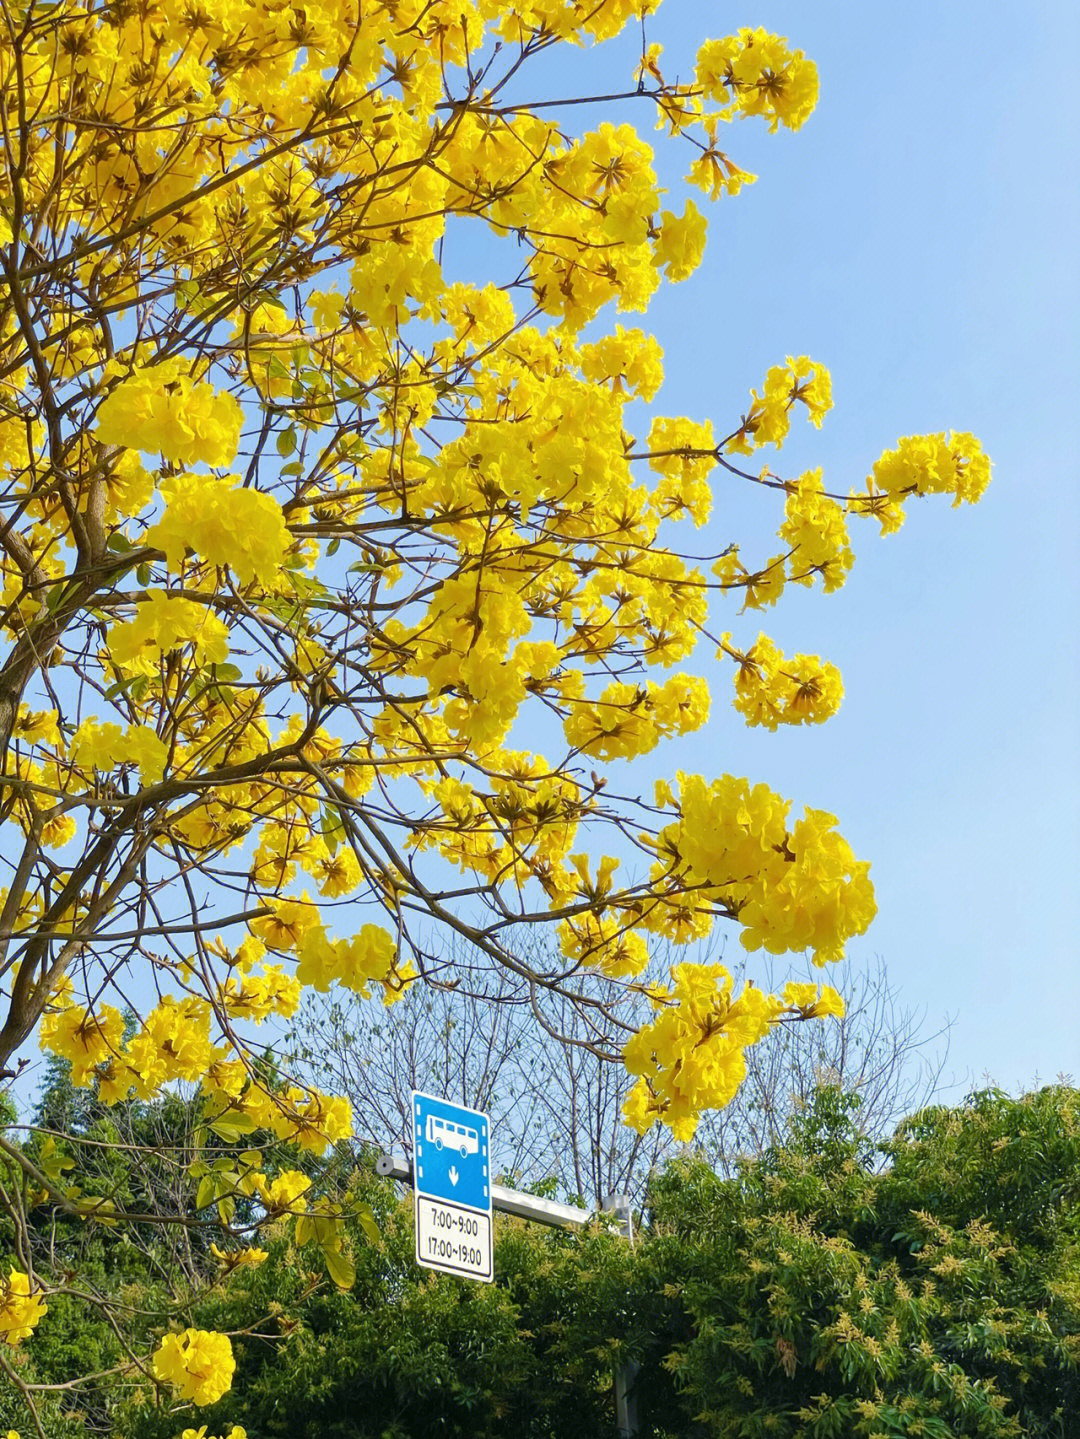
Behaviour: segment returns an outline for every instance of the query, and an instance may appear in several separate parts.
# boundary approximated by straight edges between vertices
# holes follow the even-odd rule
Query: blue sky
[[[709,729],[657,754],[655,773],[681,768],[762,778],[790,798],[834,811],[859,856],[870,859],[881,913],[867,936],[848,950],[852,967],[882,955],[906,1005],[955,1018],[947,1078],[1017,1087],[1067,1071],[1080,1082],[1080,992],[1075,942],[1080,926],[1080,731],[1077,454],[1080,311],[1074,244],[1080,225],[1076,172],[1080,114],[1075,87],[1061,81],[1061,60],[1080,45],[1077,11],[1063,4],[810,5],[756,0],[746,9],[667,0],[647,31],[665,46],[664,74],[688,78],[699,39],[750,24],[781,32],[819,63],[822,99],[801,133],[770,136],[758,122],[734,123],[724,146],[759,182],[711,208],[706,261],[691,281],[658,294],[647,321],[666,349],[667,380],[654,408],[714,420],[721,434],[769,365],[803,351],[831,367],[836,407],[820,433],[802,426],[778,457],[784,475],[821,464],[832,489],[861,484],[875,458],[901,435],[951,428],[975,431],[994,461],[994,481],[980,506],[955,510],[940,502],[913,503],[901,534],[880,541],[869,524],[853,531],[858,562],[842,592],[788,594],[775,611],[716,621],[752,641],[761,626],[784,648],[827,655],[845,674],[846,703],[829,725],[772,734],[746,730],[728,705],[728,677],[718,684]],[[630,35],[553,73],[553,93],[578,94],[587,80],[620,89],[636,46]],[[720,490],[708,545],[770,536],[745,496]],[[681,210],[682,155],[671,169],[673,208]]]

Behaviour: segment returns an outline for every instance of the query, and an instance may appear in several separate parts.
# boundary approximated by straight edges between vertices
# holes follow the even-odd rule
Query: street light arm
[[[492,1207],[496,1210],[553,1227],[575,1229],[585,1228],[597,1218],[594,1212],[497,1185],[491,1184]],[[391,1177],[411,1185],[414,1181],[411,1161],[383,1153],[376,1161],[376,1172],[382,1176]],[[617,1213],[620,1224],[625,1222],[622,1215]]]

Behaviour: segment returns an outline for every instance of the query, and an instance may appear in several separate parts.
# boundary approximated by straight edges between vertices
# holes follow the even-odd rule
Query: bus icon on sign
[[[476,1130],[429,1113],[427,1117],[425,1136],[427,1141],[434,1144],[436,1150],[441,1151],[444,1147],[458,1150],[463,1158],[479,1152],[479,1136]]]

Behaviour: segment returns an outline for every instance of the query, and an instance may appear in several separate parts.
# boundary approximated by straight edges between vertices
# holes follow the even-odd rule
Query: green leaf
[[[325,586],[317,579],[312,576],[296,573],[289,575],[290,583],[299,595],[309,599],[325,597],[328,593]],[[294,557],[302,564],[301,556]]]
[[[341,844],[345,829],[341,814],[337,807],[330,805],[325,805],[320,818],[320,832],[332,855],[336,853]]]
[[[257,1127],[254,1117],[238,1111],[234,1111],[225,1116],[211,1121],[209,1126],[214,1133],[227,1142],[234,1142],[243,1135],[253,1133]]]
[[[218,1176],[213,1173],[207,1173],[200,1181],[196,1195],[196,1209],[200,1210],[207,1207],[215,1201],[218,1190]]]
[[[137,583],[144,588],[149,582],[151,573],[150,566],[147,562],[143,562],[136,568],[136,577]]]
[[[356,1211],[356,1217],[367,1239],[373,1244],[379,1243],[381,1239],[381,1232],[371,1209],[367,1204],[359,1205]]]
[[[114,531],[108,537],[107,542],[107,548],[118,553],[128,553],[134,548],[126,535],[121,531]]]
[[[67,581],[61,580],[53,585],[46,594],[45,607],[49,613],[55,613],[61,603],[68,586]]]
[[[355,1267],[351,1260],[337,1250],[329,1249],[323,1251],[328,1273],[335,1284],[342,1289],[351,1289],[355,1281]]]
[[[62,1179],[63,1173],[76,1167],[76,1161],[58,1148],[53,1137],[49,1135],[45,1142],[38,1160],[39,1168],[51,1179],[59,1183]]]
[[[280,456],[287,457],[295,451],[297,443],[296,426],[291,426],[279,433],[276,439],[276,447]]]
[[[294,601],[281,598],[269,597],[260,601],[262,608],[279,620],[286,626],[291,626],[303,614],[303,607]]]

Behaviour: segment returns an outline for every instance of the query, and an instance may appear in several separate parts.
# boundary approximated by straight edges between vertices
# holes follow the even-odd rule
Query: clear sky
[[[769,365],[804,351],[832,369],[835,407],[820,434],[802,425],[778,458],[781,474],[821,464],[831,489],[861,485],[875,458],[901,435],[951,428],[975,431],[995,463],[994,481],[980,506],[955,511],[939,500],[912,504],[900,535],[877,540],[875,525],[852,527],[858,562],[841,593],[788,593],[776,610],[721,621],[750,642],[762,627],[785,649],[821,653],[841,666],[847,691],[842,712],[826,726],[780,732],[746,731],[728,704],[730,678],[716,686],[714,717],[706,731],[665,749],[654,767],[748,774],[796,800],[834,811],[859,856],[870,859],[881,913],[865,939],[849,947],[852,966],[882,955],[906,1005],[955,1016],[949,1067],[959,1085],[990,1077],[1009,1089],[1068,1072],[1080,1083],[1080,827],[1080,621],[1077,385],[1080,377],[1078,90],[1064,75],[1080,44],[1077,6],[961,1],[890,6],[755,0],[743,7],[666,0],[647,36],[664,44],[664,75],[688,78],[698,40],[748,24],[778,31],[818,62],[822,84],[818,109],[800,133],[769,136],[760,122],[738,122],[724,132],[724,146],[759,182],[712,207],[706,261],[691,281],[658,294],[647,321],[665,347],[668,379],[655,405],[659,413],[712,417],[724,434]],[[635,47],[629,35],[615,45],[560,66],[550,93],[583,93],[578,78],[620,89]],[[719,489],[708,544],[768,535],[739,494]]]

